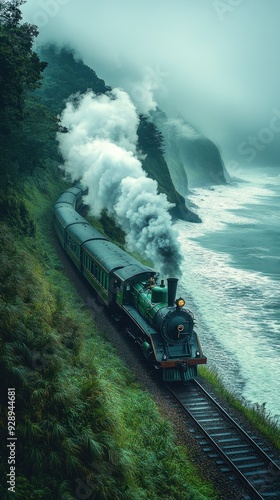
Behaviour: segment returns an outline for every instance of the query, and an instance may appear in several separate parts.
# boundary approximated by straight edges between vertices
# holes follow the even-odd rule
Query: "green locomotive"
[[[140,345],[145,358],[157,368],[162,370],[163,381],[185,381],[197,377],[197,365],[206,363],[207,359],[203,354],[198,336],[194,329],[194,316],[185,306],[185,302],[181,297],[176,300],[177,278],[167,278],[167,286],[162,279],[160,285],[157,284],[158,273],[152,268],[142,264],[110,241],[101,233],[91,226],[78,212],[82,204],[82,198],[85,192],[80,185],[66,190],[56,201],[53,207],[55,231],[62,246],[76,266],[93,288],[102,303],[121,314],[127,333]]]

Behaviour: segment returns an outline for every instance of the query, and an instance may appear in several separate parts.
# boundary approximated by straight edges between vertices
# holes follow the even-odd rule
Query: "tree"
[[[34,164],[38,165],[38,155],[34,154],[38,150],[41,136],[38,140],[37,133],[38,127],[34,126],[31,131],[30,123],[35,121],[35,114],[33,118],[30,102],[30,92],[41,85],[42,73],[47,64],[40,61],[39,57],[32,49],[33,43],[38,34],[37,27],[28,23],[23,23],[20,8],[26,0],[0,0],[0,146],[2,182],[9,177],[15,181],[21,171],[31,172]],[[32,142],[32,146],[26,154],[26,146]]]
[[[27,91],[33,90],[40,85],[41,74],[47,64],[42,62],[32,48],[33,43],[38,34],[37,27],[28,23],[22,23],[22,15],[19,7],[25,3],[25,0],[0,0],[0,106],[0,115],[9,110],[9,115],[13,114],[17,119],[22,117],[25,96]]]
[[[164,151],[163,138],[162,134],[152,122],[144,115],[140,115],[140,121],[137,132],[138,136],[138,147],[146,153],[153,151],[154,153],[158,153],[159,155],[163,155]]]

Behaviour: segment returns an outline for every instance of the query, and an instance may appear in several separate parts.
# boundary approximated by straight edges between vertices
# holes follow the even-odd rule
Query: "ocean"
[[[186,301],[186,305],[194,312],[196,320],[196,329],[199,334],[210,367],[215,367],[227,388],[238,396],[253,404],[265,405],[267,411],[272,417],[280,418],[280,210],[280,169],[268,168],[262,170],[245,169],[234,185],[218,186],[213,188],[193,189],[188,199],[197,206],[196,211],[203,221],[200,225],[180,221],[176,222],[181,248],[184,258],[179,289]]]

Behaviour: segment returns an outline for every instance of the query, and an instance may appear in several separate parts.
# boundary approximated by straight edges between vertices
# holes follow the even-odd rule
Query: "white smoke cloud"
[[[91,92],[84,94],[82,99],[78,95],[75,102],[75,96],[67,103],[66,108],[63,113],[63,121],[66,127],[70,129],[71,133],[71,142],[74,138],[77,143],[88,142],[88,138],[93,137],[110,141],[127,150],[132,152],[136,152],[137,134],[137,130],[139,119],[134,106],[128,94],[120,89],[113,89],[110,94],[104,94],[97,97]],[[65,141],[66,146],[67,148],[67,141]]]
[[[142,114],[148,115],[151,111],[155,111],[158,105],[155,99],[154,92],[157,88],[157,85],[150,83],[149,84],[143,79],[140,83],[136,82],[131,86],[130,90],[130,94],[133,101],[134,102],[139,113]]]
[[[160,271],[165,275],[170,274],[178,275],[181,259],[177,235],[172,226],[171,216],[168,211],[173,205],[168,202],[165,194],[158,194],[157,182],[148,178],[136,156],[137,128],[139,119],[135,107],[127,94],[119,89],[115,89],[109,94],[98,96],[91,91],[81,96],[75,96],[67,105],[61,116],[61,124],[69,130],[69,133],[58,133],[59,147],[65,161],[63,167],[66,174],[73,181],[81,180],[82,184],[90,188],[85,200],[94,216],[98,216],[104,207],[114,216],[126,233],[128,248],[144,254],[160,267]]]

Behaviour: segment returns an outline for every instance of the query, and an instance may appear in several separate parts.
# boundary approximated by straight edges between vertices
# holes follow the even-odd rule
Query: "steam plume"
[[[68,129],[69,133],[59,133],[58,138],[61,152],[65,161],[63,168],[72,181],[80,180],[90,190],[85,200],[94,216],[99,216],[104,207],[114,216],[127,234],[126,240],[129,250],[136,250],[156,263],[163,275],[172,274],[178,276],[181,259],[176,233],[172,226],[171,217],[168,211],[173,205],[168,202],[165,194],[158,194],[157,182],[148,178],[136,156],[137,128],[139,120],[134,105],[127,93],[119,89],[115,89],[109,94],[98,96],[91,92],[78,96],[69,101],[61,117],[62,125]]]

